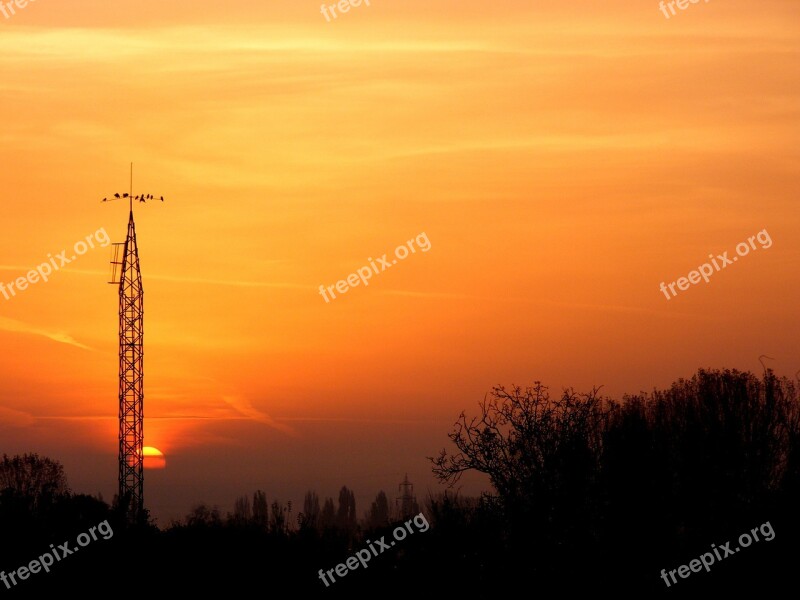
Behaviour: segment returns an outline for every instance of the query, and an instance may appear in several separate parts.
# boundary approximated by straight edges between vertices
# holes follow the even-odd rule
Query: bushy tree
[[[349,490],[346,485],[340,488],[338,508],[336,518],[337,526],[345,532],[354,532],[356,527],[356,504],[353,491]]]
[[[67,496],[70,492],[64,469],[60,462],[32,453],[9,457],[4,454],[0,465],[0,492],[11,493],[16,496],[25,498],[29,500],[34,510],[44,503],[49,503],[60,496]]]
[[[380,491],[373,502],[367,515],[367,528],[375,529],[386,526],[389,522],[389,506],[388,499],[384,491]]]
[[[500,507],[515,524],[513,532],[521,538],[535,534],[540,537],[551,538],[556,535],[562,538],[570,531],[579,536],[586,531],[584,524],[590,516],[592,494],[596,492],[598,470],[601,458],[602,438],[607,413],[596,389],[584,395],[567,389],[556,399],[551,398],[545,386],[537,381],[534,386],[523,389],[515,386],[509,390],[499,385],[480,404],[480,415],[469,419],[462,413],[449,436],[457,450],[454,454],[443,449],[438,457],[431,458],[434,473],[439,480],[453,486],[467,470],[487,474],[500,499]]]
[[[319,523],[320,529],[325,530],[335,527],[336,523],[336,512],[334,502],[332,498],[328,497],[325,501],[320,515],[320,519]]]
[[[303,510],[298,517],[298,522],[301,530],[314,530],[319,526],[320,516],[320,507],[319,496],[314,492],[310,490],[304,496]]]
[[[253,523],[258,527],[265,530],[267,529],[269,522],[269,508],[266,495],[263,491],[259,490],[254,493],[252,506],[253,518]]]
[[[206,528],[222,526],[222,520],[218,506],[211,507],[204,503],[200,503],[193,506],[190,512],[185,518],[184,522],[187,527]]]
[[[252,521],[252,513],[250,501],[248,496],[240,496],[235,501],[234,506],[234,510],[231,521],[238,526],[244,526],[248,524]]]

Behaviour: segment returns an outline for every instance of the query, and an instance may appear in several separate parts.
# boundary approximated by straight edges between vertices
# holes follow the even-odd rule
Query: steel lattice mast
[[[115,194],[112,199],[129,199],[129,218],[126,242],[114,244],[114,257],[112,261],[112,279],[110,283],[119,286],[119,443],[118,451],[119,467],[119,504],[127,507],[129,517],[135,520],[141,515],[144,507],[143,485],[144,447],[144,397],[143,380],[144,376],[143,327],[143,290],[133,210],[133,201],[145,202],[156,198],[150,194],[132,195],[133,165],[131,165],[131,187],[128,194]]]
[[[127,236],[124,244],[119,285],[119,497],[121,501],[127,500],[129,508],[133,513],[139,513],[143,507],[143,441],[144,437],[143,406],[144,402],[143,383],[143,291],[133,211],[130,209]]]

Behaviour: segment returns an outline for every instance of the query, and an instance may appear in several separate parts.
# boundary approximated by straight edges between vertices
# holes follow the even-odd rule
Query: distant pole
[[[416,499],[413,493],[413,484],[409,481],[407,473],[406,474],[404,480],[398,485],[399,491],[402,491],[402,495],[396,498],[396,505],[399,505],[399,514],[402,519],[405,519],[409,517],[415,509]]]

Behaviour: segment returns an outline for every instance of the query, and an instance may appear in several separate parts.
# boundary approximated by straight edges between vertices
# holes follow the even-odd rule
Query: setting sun
[[[163,453],[155,447],[146,446],[143,448],[144,464],[144,469],[164,469],[166,466],[166,459]]]

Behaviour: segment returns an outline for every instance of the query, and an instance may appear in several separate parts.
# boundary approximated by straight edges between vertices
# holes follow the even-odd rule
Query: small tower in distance
[[[399,490],[402,494],[396,498],[396,506],[399,518],[404,520],[419,514],[419,506],[413,492],[413,484],[409,481],[407,473],[404,479],[399,485]]]

